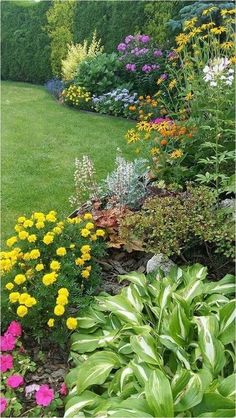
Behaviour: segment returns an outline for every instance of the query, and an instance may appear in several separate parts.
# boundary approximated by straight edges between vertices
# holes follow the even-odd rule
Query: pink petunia
[[[20,337],[22,333],[22,328],[20,323],[16,321],[12,321],[9,326],[7,330],[7,333],[9,333],[15,337]]]
[[[18,375],[11,375],[13,376],[9,376],[6,381],[8,387],[9,386],[11,388],[17,388],[24,383],[24,380],[22,376]]]
[[[36,401],[37,405],[43,406],[47,406],[51,403],[54,398],[54,392],[53,390],[49,388],[49,386],[45,384],[46,385],[41,385],[39,389],[36,393]]]
[[[6,332],[1,338],[1,351],[12,351],[15,347],[16,340],[14,336],[11,334]]]
[[[13,358],[11,354],[6,354],[8,355],[0,355],[0,371],[4,373],[5,372],[13,367]]]
[[[5,410],[7,406],[7,400],[4,398],[0,397],[0,413],[3,413]]]
[[[59,391],[61,395],[66,396],[68,392],[68,390],[66,384],[63,382],[61,385],[60,390]]]

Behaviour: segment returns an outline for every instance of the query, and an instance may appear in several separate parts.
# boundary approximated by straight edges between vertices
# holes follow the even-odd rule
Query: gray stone
[[[147,262],[147,266],[146,269],[147,273],[150,273],[157,270],[159,268],[163,271],[165,275],[167,275],[172,267],[175,266],[175,263],[166,256],[164,254],[160,253],[161,254],[156,254]]]

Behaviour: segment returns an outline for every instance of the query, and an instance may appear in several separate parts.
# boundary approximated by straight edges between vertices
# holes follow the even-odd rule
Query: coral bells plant
[[[89,301],[89,297],[99,282],[99,269],[94,258],[100,257],[104,251],[104,245],[103,241],[104,231],[96,228],[90,213],[85,213],[82,218],[67,219],[59,222],[55,210],[46,214],[35,212],[27,219],[23,216],[19,217],[15,227],[16,235],[8,239],[6,243],[10,250],[1,252],[1,268],[3,276],[2,282],[4,317],[5,322],[17,318],[23,325],[26,332],[39,339],[45,336],[61,343],[66,340],[67,332],[77,327],[77,321],[72,312],[72,308],[85,304]],[[2,350],[12,349],[15,343],[14,336],[17,332],[16,326],[13,333],[3,337]]]

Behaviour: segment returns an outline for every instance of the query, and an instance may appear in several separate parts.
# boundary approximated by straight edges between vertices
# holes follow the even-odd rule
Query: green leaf
[[[166,376],[159,370],[154,370],[151,374],[148,380],[145,385],[145,394],[147,402],[154,416],[163,418],[166,417],[174,417],[173,405],[173,401],[171,389],[170,384]]]
[[[180,391],[175,399],[174,404],[174,410],[177,412],[182,412],[192,408],[193,407],[201,402],[203,396],[203,392],[202,383],[200,377],[196,374],[194,374],[190,379],[185,387]]]
[[[135,376],[141,386],[144,386],[145,384],[148,380],[152,371],[152,370],[147,364],[143,362],[139,362],[135,359],[130,362],[130,366],[133,370]]]
[[[120,359],[115,353],[108,351],[101,351],[94,354],[87,360],[81,365],[77,369],[77,386],[78,394],[81,394],[84,390],[90,386],[98,384],[103,384],[109,375],[112,369],[120,367]]]
[[[96,298],[99,304],[99,308],[102,310],[106,311],[110,311],[115,314],[122,320],[130,323],[142,325],[142,317],[140,314],[123,295],[116,295],[116,296],[106,297],[100,297]]]
[[[87,406],[93,406],[95,407],[99,400],[99,396],[89,391],[85,391],[82,395],[79,396],[75,396],[68,401],[65,406],[65,409],[64,418],[69,418],[76,417],[78,416],[78,412],[82,409]]]
[[[77,317],[79,326],[81,328],[91,328],[98,324],[102,324],[105,323],[105,317],[103,313],[93,309],[91,307],[86,311],[86,315]]]
[[[224,306],[219,310],[220,320],[220,330],[219,339],[225,344],[227,344],[234,341],[235,339],[235,327],[236,311],[235,300],[232,300]]]
[[[147,280],[144,274],[136,272],[131,272],[131,273],[124,275],[118,276],[119,281],[127,280],[141,287],[142,288],[146,288],[147,284]]]
[[[223,295],[230,294],[234,294],[235,292],[235,278],[233,275],[227,274],[225,277],[217,282],[213,283],[208,283],[204,285],[204,293],[209,294],[218,293]]]
[[[181,295],[186,302],[190,304],[196,296],[202,295],[204,286],[201,280],[197,280],[193,283],[189,283],[188,286],[185,287],[181,294]]]
[[[160,335],[159,340],[161,344],[162,344],[170,350],[174,352],[177,356],[177,357],[188,371],[189,369],[190,371],[191,367],[189,361],[188,356],[184,349],[170,336],[168,335]]]
[[[86,335],[78,333],[74,333],[72,337],[72,341],[71,350],[75,351],[80,353],[91,352],[97,349],[98,348],[107,346],[115,340],[117,333],[116,331],[103,331],[103,335],[102,332],[97,332],[91,335],[89,334]]]
[[[184,346],[187,341],[188,340],[191,323],[188,319],[183,309],[178,303],[177,305],[173,310],[170,316],[169,321],[169,331],[170,335],[174,338],[177,343],[183,346]]]
[[[217,393],[215,393],[209,392],[204,394],[203,398],[200,404],[193,408],[194,416],[198,416],[201,414],[207,413],[208,412],[212,412],[216,411],[220,409],[229,409],[229,410],[234,408],[234,401],[231,400]]]
[[[137,354],[141,361],[142,361],[146,362],[150,364],[159,365],[161,364],[161,360],[159,355],[157,351],[156,341],[155,340],[152,336],[148,335],[138,335],[136,336],[132,336],[130,339],[130,343],[134,352]]]
[[[134,286],[131,285],[124,288],[121,293],[125,296],[136,310],[140,312],[143,310],[143,306],[142,299],[138,292],[137,291]]]
[[[233,374],[227,377],[228,378],[223,379],[217,389],[220,394],[225,397],[234,398],[236,394],[236,374]]]
[[[200,418],[200,417],[211,418],[219,418],[230,417],[235,418],[235,409],[220,409],[214,412],[210,412],[204,413],[200,415],[197,416]]]

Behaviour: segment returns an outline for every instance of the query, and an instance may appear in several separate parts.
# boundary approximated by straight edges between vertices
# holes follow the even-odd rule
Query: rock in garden
[[[172,267],[175,266],[175,263],[166,256],[164,254],[160,253],[161,254],[155,254],[147,263],[147,268],[146,266],[147,273],[150,273],[160,268],[164,273],[166,275],[167,275]]]

